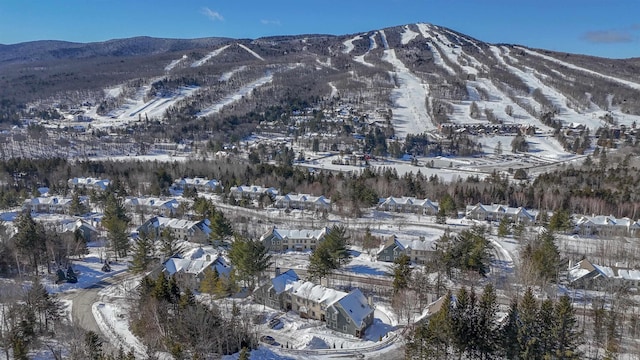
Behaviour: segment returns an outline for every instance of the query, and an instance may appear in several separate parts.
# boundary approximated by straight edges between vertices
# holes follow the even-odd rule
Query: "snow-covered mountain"
[[[414,133],[430,132],[442,126],[468,129],[484,124],[523,126],[533,125],[542,130],[552,131],[555,121],[567,126],[581,124],[594,131],[603,126],[634,126],[640,117],[640,59],[617,60],[554,52],[507,44],[489,44],[449,29],[429,24],[419,23],[342,36],[316,35],[269,37],[254,40],[217,38],[190,40],[153,39],[144,37],[87,44],[56,42],[39,42],[0,46],[0,97],[32,105],[65,104],[68,108],[88,99],[94,106],[85,113],[94,119],[107,118],[127,122],[145,117],[163,118],[168,110],[195,119],[215,116],[224,110],[226,115],[243,114],[270,103],[276,104],[293,99],[313,102],[321,99],[355,103],[369,111],[390,110],[390,120],[399,139]]]

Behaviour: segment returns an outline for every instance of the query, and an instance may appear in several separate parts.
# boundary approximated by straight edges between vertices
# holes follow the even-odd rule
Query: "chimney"
[[[281,273],[281,268],[279,267],[275,267],[275,276],[279,276]]]
[[[373,295],[369,295],[367,298],[368,303],[371,308],[373,308],[374,307],[373,302]]]

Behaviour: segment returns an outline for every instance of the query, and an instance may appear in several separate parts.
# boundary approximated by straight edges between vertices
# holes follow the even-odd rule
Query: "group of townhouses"
[[[180,240],[203,243],[207,241],[211,232],[210,223],[208,219],[196,221],[158,216],[154,216],[143,223],[137,230],[138,234],[143,233],[152,237],[159,237],[166,230],[176,239]]]
[[[587,259],[583,259],[574,265],[569,264],[568,279],[569,283],[573,288],[594,289],[602,289],[611,286],[624,286],[635,287],[640,286],[640,269],[636,269],[620,266],[608,266],[598,265],[593,263]]]
[[[278,274],[270,281],[256,290],[254,294],[254,301],[274,309],[285,311],[293,311],[302,317],[317,320],[324,322],[329,329],[359,337],[363,337],[366,329],[373,323],[374,309],[371,298],[367,299],[359,289],[355,289],[348,293],[328,288],[322,285],[300,279],[294,270],[289,270],[281,274]]]
[[[171,257],[164,262],[164,271],[167,275],[175,277],[177,284],[181,287],[185,287],[194,290],[200,289],[200,282],[204,279],[206,270],[209,269],[217,271],[218,275],[228,277],[231,270],[231,266],[228,260],[220,253],[204,250],[201,246],[178,257]]]
[[[435,243],[432,241],[428,241],[421,237],[417,239],[401,239],[394,235],[385,241],[379,250],[376,256],[378,261],[389,262],[393,262],[401,256],[404,255],[408,256],[411,261],[416,264],[425,264],[434,258],[435,254]]]
[[[330,228],[312,229],[281,229],[274,226],[261,236],[260,240],[268,250],[275,252],[282,252],[290,250],[297,251],[303,251],[314,250],[319,243],[323,241],[326,235],[330,232]]]
[[[379,203],[377,206],[377,210],[392,212],[407,213],[412,213],[424,215],[437,215],[439,208],[439,203],[426,199],[418,199],[411,197],[389,197],[380,199]]]

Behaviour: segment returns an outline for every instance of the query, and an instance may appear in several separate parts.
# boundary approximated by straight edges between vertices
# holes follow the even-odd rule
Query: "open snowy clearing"
[[[246,96],[249,96],[254,89],[264,85],[272,81],[273,79],[273,74],[269,73],[268,74],[244,86],[234,93],[227,95],[217,103],[201,111],[196,115],[199,117],[203,117],[219,112],[222,108],[240,100]]]

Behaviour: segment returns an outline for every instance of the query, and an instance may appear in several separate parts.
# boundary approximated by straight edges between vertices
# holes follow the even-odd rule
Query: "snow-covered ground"
[[[393,112],[393,123],[396,134],[399,138],[404,138],[409,134],[419,134],[436,129],[427,111],[426,104],[428,97],[428,85],[421,79],[410,71],[396,56],[394,49],[384,51],[383,59],[394,66],[394,71],[391,75],[396,77],[398,85],[391,93],[391,98],[395,105]]]
[[[240,100],[241,99],[247,96],[249,96],[254,89],[264,85],[272,81],[273,77],[273,74],[269,73],[264,76],[244,86],[234,93],[229,94],[222,99],[217,103],[199,112],[198,115],[199,117],[203,117],[219,112],[222,108]]]
[[[230,46],[232,45],[228,44],[221,47],[207,54],[206,56],[199,60],[192,63],[190,67],[199,67],[203,65],[208,61],[221,53]]]

